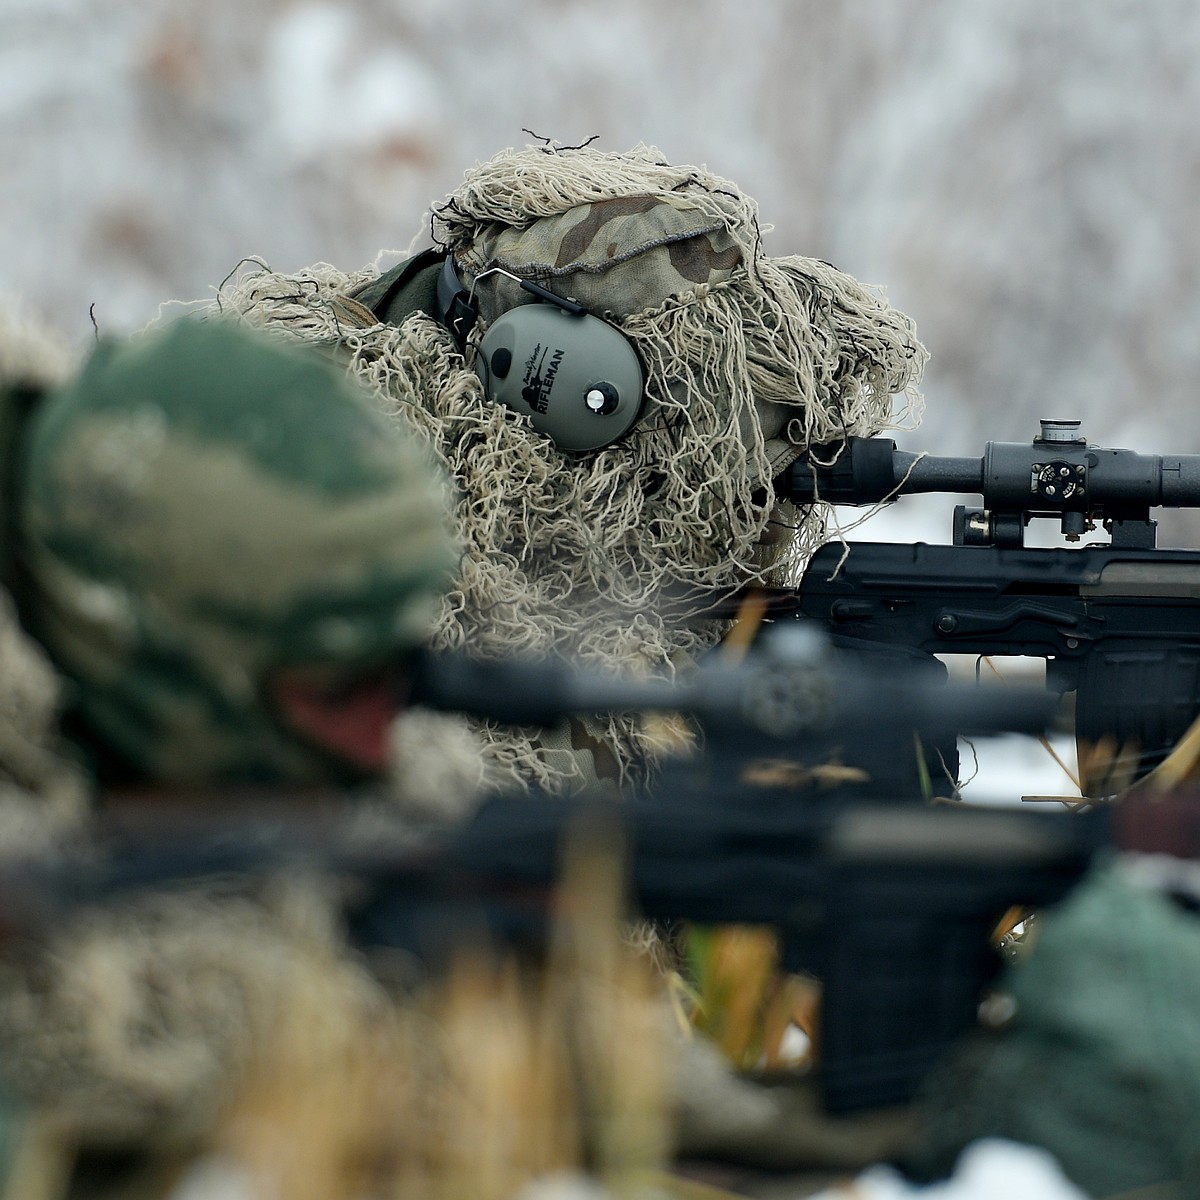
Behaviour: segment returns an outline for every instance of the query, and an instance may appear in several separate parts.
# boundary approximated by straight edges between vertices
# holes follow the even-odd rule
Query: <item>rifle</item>
[[[988,442],[981,458],[938,457],[899,451],[891,439],[848,438],[843,445],[812,448],[779,478],[778,493],[799,503],[820,499],[850,505],[876,504],[915,492],[968,492],[983,496],[983,508],[955,507],[952,545],[857,542],[825,545],[810,559],[799,589],[772,595],[771,614],[814,620],[842,646],[857,646],[867,659],[900,649],[919,657],[952,654],[1041,657],[1046,660],[1046,688],[1058,697],[1074,692],[1076,737],[1084,743],[1136,748],[1135,775],[1143,775],[1162,761],[1200,713],[1200,551],[1157,548],[1152,508],[1200,506],[1200,455],[1159,456],[1093,446],[1079,432],[1079,421],[1041,421],[1041,434],[1029,444]],[[1078,547],[1026,548],[1023,531],[1034,518],[1055,518],[1070,543],[1102,528],[1110,540]],[[1087,794],[1103,794],[1104,782],[1083,780]]]
[[[338,881],[350,940],[364,949],[387,948],[437,973],[458,947],[503,945],[536,958],[547,942],[564,839],[604,830],[603,848],[622,842],[631,911],[655,921],[766,926],[777,931],[782,970],[810,972],[822,981],[819,1080],[827,1111],[843,1112],[904,1102],[952,1041],[976,1024],[980,1004],[1004,960],[990,937],[1012,906],[1041,909],[1062,899],[1112,837],[1114,814],[1107,806],[1085,813],[946,804],[930,806],[853,799],[833,789],[798,802],[788,789],[746,788],[732,778],[700,788],[670,776],[648,794],[631,797],[490,796],[462,828],[384,831],[374,822],[369,840],[354,834],[344,798],[289,814],[283,804],[258,809],[245,795],[215,831],[213,813],[177,813],[141,828],[129,808],[104,822],[85,855],[47,863],[0,866],[0,905],[10,946],[40,940],[78,909],[139,892],[215,879],[227,890],[237,879],[304,870]]]
[[[269,812],[235,795],[221,812],[208,803],[171,814],[154,799],[149,814],[109,803],[109,817],[80,860],[0,869],[6,918],[54,926],[72,909],[145,887],[306,867],[345,881],[347,927],[360,945],[402,948],[429,962],[486,928],[494,937],[536,949],[544,934],[563,836],[581,825],[619,830],[625,843],[630,896],[638,912],[652,919],[773,926],[779,933],[783,968],[812,971],[824,979],[821,1080],[830,1112],[906,1100],[947,1043],[974,1022],[981,991],[1000,964],[988,937],[1009,906],[1050,904],[1067,890],[1108,837],[1107,816],[899,804],[883,784],[866,800],[839,788],[750,785],[733,766],[750,751],[821,745],[833,722],[866,738],[884,727],[933,732],[1044,728],[1053,704],[1042,691],[1002,691],[939,683],[921,687],[872,677],[803,628],[735,664],[711,661],[682,681],[596,677],[548,663],[484,665],[444,658],[426,664],[425,695],[439,688],[446,706],[544,721],[578,711],[666,709],[695,715],[706,733],[707,754],[668,770],[654,787],[621,800],[599,797],[494,796],[464,826],[355,838],[336,797],[314,810],[275,801]]]
[[[485,662],[446,653],[417,658],[410,697],[416,703],[516,725],[549,726],[569,714],[662,710],[690,714],[700,725],[705,753],[674,769],[676,779],[685,773],[702,789],[713,776],[744,779],[757,766],[789,773],[792,787],[826,785],[835,774],[844,793],[877,800],[930,800],[960,734],[1045,731],[1054,707],[1053,699],[1030,688],[1012,693],[965,684],[947,684],[941,664],[897,656],[865,660],[852,648],[839,648],[813,623],[774,624],[740,662],[712,653],[695,669],[674,679],[649,677],[636,679],[579,673],[563,662]]]
[[[613,805],[591,799],[493,799],[455,841],[458,880],[485,864],[505,896],[536,894],[553,876],[558,839],[573,822],[598,817],[621,828],[628,844],[630,893],[640,914],[655,920],[772,926],[778,933],[782,969],[811,972],[823,980],[820,1087],[830,1113],[907,1101],[945,1047],[975,1022],[981,996],[1002,962],[989,937],[1011,906],[1043,907],[1062,897],[1110,837],[1108,813],[1040,813],[969,806],[913,804],[912,774],[898,750],[918,739],[936,747],[962,733],[1043,732],[1052,717],[1054,698],[1033,688],[983,689],[926,672],[898,672],[836,647],[815,624],[783,623],[735,663],[714,655],[679,680],[621,680],[580,674],[558,664],[484,663],[442,656],[419,672],[416,689],[423,702],[493,718],[547,725],[569,713],[660,709],[688,713],[700,722],[704,754],[670,764],[652,786]],[[873,770],[858,779],[747,779],[755,759],[779,757],[819,764],[832,752]],[[382,941],[398,928],[412,934],[407,897],[394,904],[385,890],[378,906],[359,914],[359,929]]]

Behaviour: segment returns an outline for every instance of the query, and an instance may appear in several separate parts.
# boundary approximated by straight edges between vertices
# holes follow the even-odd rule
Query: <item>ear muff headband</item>
[[[631,342],[614,326],[589,312],[574,299],[560,297],[530,280],[516,280],[540,302],[515,306],[494,320],[476,347],[475,367],[489,399],[527,415],[535,428],[549,436],[561,449],[578,452],[602,448],[623,437],[644,413],[645,373]],[[473,291],[464,289],[448,254],[439,280],[438,299],[444,322],[463,345],[478,316]]]

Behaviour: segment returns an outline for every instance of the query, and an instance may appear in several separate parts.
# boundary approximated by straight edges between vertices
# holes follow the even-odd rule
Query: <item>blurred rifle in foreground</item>
[[[776,483],[780,494],[800,503],[816,499],[851,505],[879,504],[915,492],[952,492],[982,495],[984,508],[955,507],[952,545],[856,542],[824,545],[811,559],[799,589],[771,596],[771,615],[809,618],[831,633],[840,646],[857,646],[867,662],[902,651],[918,660],[940,654],[1031,656],[1046,659],[1046,686],[1053,694],[1075,693],[1075,733],[1083,743],[1138,747],[1137,774],[1150,770],[1163,759],[1200,712],[1200,551],[1157,549],[1154,507],[1200,507],[1200,455],[1158,456],[1092,446],[1080,433],[1078,421],[1041,421],[1041,434],[1029,444],[989,442],[981,458],[939,457],[898,451],[892,440],[851,438],[841,445],[809,449]],[[1024,548],[1024,529],[1034,518],[1056,518],[1068,542],[1102,528],[1111,540],[1076,548]],[[1086,794],[1104,794],[1103,782],[1084,780]]]
[[[223,812],[206,803],[164,808],[157,796],[139,810],[110,803],[107,824],[78,862],[0,870],[3,911],[11,928],[55,923],[72,908],[138,889],[306,866],[345,881],[348,929],[362,945],[399,947],[431,960],[480,934],[537,948],[546,928],[564,835],[623,843],[632,906],[647,918],[772,926],[779,932],[784,969],[814,971],[824,982],[820,1064],[826,1101],[833,1111],[905,1100],[946,1043],[973,1022],[983,990],[999,962],[988,937],[1010,905],[1045,905],[1063,895],[1107,836],[1106,816],[901,804],[879,782],[871,799],[814,783],[801,790],[747,783],[736,768],[750,752],[821,746],[833,735],[869,738],[884,729],[927,736],[1044,727],[1053,703],[1043,692],[890,682],[860,671],[799,628],[735,665],[714,661],[683,682],[594,678],[549,665],[487,667],[443,658],[420,689],[427,697],[437,689],[443,704],[539,723],[577,711],[666,709],[695,715],[705,732],[709,753],[669,769],[650,792],[622,799],[495,796],[465,826],[354,837],[347,804],[330,796],[315,810],[278,796],[270,809],[230,796]]]

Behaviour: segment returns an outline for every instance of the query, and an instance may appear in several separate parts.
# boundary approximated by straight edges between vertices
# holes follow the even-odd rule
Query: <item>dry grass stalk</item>
[[[1024,906],[1012,906],[1006,912],[992,932],[990,940],[993,944],[998,944],[1011,935],[1017,927],[1025,922],[1032,911]]]
[[[1081,793],[1083,798],[1109,798],[1121,795],[1133,785],[1139,760],[1138,749],[1131,745],[1118,746],[1113,738],[1103,737],[1093,744],[1077,740],[1077,753]]]
[[[569,846],[547,962],[535,966],[491,947],[459,952],[444,975],[404,1001],[332,1009],[329,989],[300,978],[271,1028],[263,1031],[255,1056],[208,1149],[213,1159],[234,1163],[253,1183],[255,1200],[400,1200],[510,1200],[536,1179],[588,1168],[614,1195],[632,1194],[665,1169],[670,1150],[665,1048],[672,1036],[660,974],[625,940],[621,851],[602,831],[587,830]]]
[[[17,1133],[0,1192],[4,1200],[65,1200],[68,1192],[70,1171],[75,1155],[73,1141],[51,1121],[35,1117],[26,1121]]]
[[[255,1053],[212,1139],[211,1154],[236,1164],[254,1184],[256,1197],[286,1196],[291,1200],[323,1200],[330,1197],[378,1195],[379,1181],[389,1173],[400,1145],[389,1118],[410,1101],[405,1042],[390,1010],[385,1004],[364,1002],[365,996],[341,994],[318,977],[325,968],[336,970],[334,962],[313,961],[310,972],[298,974],[286,1002],[276,1008],[273,1026],[260,1032]]]
[[[697,998],[692,1018],[696,1027],[718,1045],[728,1060],[738,1069],[751,1069],[761,1065],[774,1070],[787,1064],[783,1049],[788,1027],[797,1026],[816,1044],[820,988],[817,982],[780,972],[777,934],[762,927],[725,926],[690,931],[689,948]]]
[[[754,641],[767,611],[768,602],[766,592],[752,591],[745,596],[741,603],[733,625],[722,640],[720,652],[724,658],[732,662],[737,662],[743,659]]]
[[[636,953],[625,938],[625,853],[618,828],[593,822],[574,831],[566,846],[558,918],[550,969],[555,1010],[565,1017],[588,1153],[601,1182],[617,1193],[635,1190],[648,1173],[664,1169],[670,1152],[671,1133],[667,1110],[667,1063],[664,1047],[670,1037],[670,1018],[661,976],[647,956]]]
[[[578,1166],[582,1157],[582,1133],[564,1030],[551,986],[545,978],[530,978],[514,961],[481,952],[463,955],[426,999],[421,1011],[409,1016],[409,1039],[418,1053],[410,1058],[409,1111],[403,1118],[411,1127],[398,1168],[400,1184],[393,1194],[444,1200],[468,1196],[496,1200],[514,1196],[526,1182],[538,1176]]]

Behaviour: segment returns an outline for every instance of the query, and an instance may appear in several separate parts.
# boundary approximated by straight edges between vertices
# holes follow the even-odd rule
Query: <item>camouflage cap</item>
[[[126,344],[101,344],[76,380],[49,397],[32,420],[24,450],[20,518],[31,624],[59,666],[77,685],[77,710],[94,736],[144,777],[163,780],[268,779],[313,780],[330,768],[323,755],[282,729],[263,691],[271,672],[286,665],[331,665],[358,672],[392,659],[425,635],[439,589],[454,561],[439,481],[421,453],[369,403],[341,370],[311,352],[222,321],[186,322]]]
[[[497,266],[521,278],[533,278],[579,300],[593,312],[619,319],[660,306],[668,297],[684,295],[698,286],[725,282],[743,261],[743,250],[723,221],[680,198],[643,195],[617,197],[576,205],[560,215],[542,218],[520,229],[494,224],[477,236],[460,255],[460,265],[473,274]],[[534,299],[514,280],[500,274],[479,287],[480,315],[488,323],[506,309]]]

